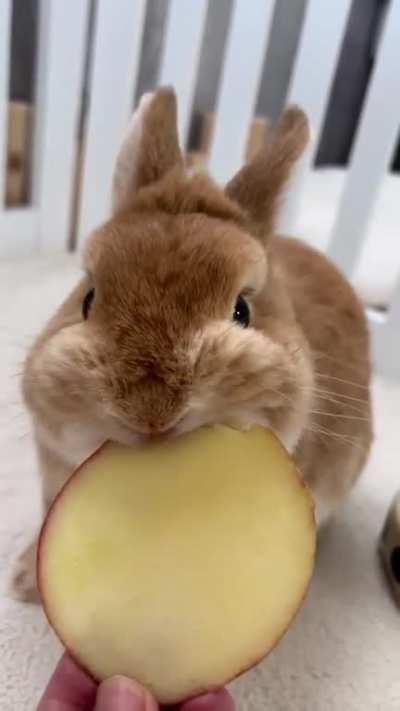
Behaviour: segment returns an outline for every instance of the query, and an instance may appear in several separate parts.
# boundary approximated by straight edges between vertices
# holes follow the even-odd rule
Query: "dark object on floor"
[[[400,607],[400,491],[394,501],[389,511],[382,534],[380,544],[380,552],[386,572],[393,590],[394,598]]]

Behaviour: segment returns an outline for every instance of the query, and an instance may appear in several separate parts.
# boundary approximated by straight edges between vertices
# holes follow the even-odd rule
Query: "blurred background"
[[[394,319],[400,260],[399,223],[400,111],[398,78],[400,26],[398,0],[340,0],[330,3],[319,0],[199,0],[87,0],[65,4],[54,0],[2,0],[0,7],[0,100],[0,164],[3,168],[0,184],[3,206],[0,210],[0,257],[14,257],[79,248],[90,230],[108,216],[112,165],[122,132],[139,97],[162,83],[172,83],[178,92],[181,136],[190,166],[205,167],[222,183],[263,144],[268,125],[276,120],[286,102],[297,102],[309,113],[315,139],[282,208],[281,229],[298,235],[320,249],[327,251],[351,278],[378,325],[392,304]],[[381,348],[381,338],[377,350],[386,370],[397,372],[400,353],[392,339]]]
[[[384,21],[390,0],[354,0],[351,6],[340,49],[315,162],[316,166],[342,166],[347,164],[369,80],[377,55]],[[308,0],[280,0],[275,7],[271,31],[270,45],[266,50],[255,109],[255,116],[277,118],[284,104],[299,41]],[[209,3],[205,20],[204,34],[193,102],[193,135],[189,145],[194,149],[199,148],[199,139],[196,135],[196,120],[215,110],[225,47],[234,0],[219,0]],[[39,0],[14,0],[12,18],[11,57],[9,84],[9,97],[11,102],[20,102],[26,108],[34,102],[34,80],[39,8]],[[170,7],[170,0],[148,0],[141,41],[141,59],[134,94],[136,103],[142,93],[152,90],[157,84],[164,46],[164,33]],[[398,172],[400,167],[400,150],[397,144],[391,164],[392,169]],[[94,1],[91,6],[91,24],[94,20]]]
[[[208,170],[222,184],[263,145],[268,130],[287,103],[299,103],[309,116],[314,136],[282,203],[279,230],[298,236],[327,253],[352,281],[369,315],[375,373],[373,383],[376,441],[365,474],[322,541],[315,577],[306,603],[295,624],[273,654],[235,687],[241,711],[400,711],[399,617],[379,568],[376,549],[386,512],[399,485],[400,329],[400,0],[0,0],[0,444],[3,466],[0,489],[0,711],[31,711],[61,651],[39,608],[12,601],[6,594],[9,573],[17,555],[29,538],[39,519],[39,492],[30,426],[20,395],[19,381],[26,352],[39,330],[80,277],[79,253],[90,231],[109,216],[112,167],[124,130],[141,95],[161,84],[173,84],[178,95],[180,136],[189,167]],[[357,383],[357,372],[348,376]]]

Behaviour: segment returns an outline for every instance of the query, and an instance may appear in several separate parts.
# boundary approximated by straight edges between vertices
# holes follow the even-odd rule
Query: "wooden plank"
[[[215,130],[209,165],[211,173],[219,182],[226,182],[239,169],[244,157],[247,144],[249,126],[254,113],[274,7],[274,1],[256,0],[237,0],[234,9],[229,32],[215,120]]]
[[[33,172],[33,203],[40,211],[37,240],[39,248],[44,251],[65,249],[68,243],[78,121],[81,99],[89,0],[72,0],[68,2],[54,2],[50,0],[40,0],[39,38],[34,143]]]
[[[11,17],[11,0],[0,0],[0,211],[4,207],[6,178],[7,156],[8,116],[9,73],[10,57]]]
[[[86,137],[83,155],[83,163],[78,224],[78,243],[82,243],[90,231],[109,216],[111,201],[111,186],[113,166],[123,134],[133,109],[134,90],[138,68],[145,9],[145,0],[118,0],[118,12],[114,0],[99,0],[94,33],[94,43],[88,113],[86,123]]]
[[[7,207],[12,206],[23,205],[28,202],[28,194],[30,159],[31,158],[29,149],[30,135],[30,130],[32,119],[32,108],[31,104],[13,101],[8,104],[8,146],[6,184],[6,203]]]
[[[164,43],[164,50],[162,58],[159,82],[162,85],[173,85],[178,95],[178,122],[179,134],[182,146],[186,147],[187,138],[190,124],[192,105],[200,56],[201,46],[208,5],[208,0],[172,0],[169,11]]]
[[[308,115],[312,131],[312,139],[308,148],[300,161],[288,192],[285,206],[280,221],[280,230],[286,234],[295,230],[301,204],[301,198],[319,141],[328,101],[351,5],[351,0],[334,0],[334,2],[321,2],[321,0],[309,0],[295,63],[287,96],[287,104],[299,104]]]
[[[351,276],[355,268],[366,234],[368,225],[383,178],[387,170],[396,142],[399,130],[400,114],[400,0],[393,0],[388,13],[376,62],[370,82],[351,158],[351,164],[348,172],[341,202],[333,230],[329,253],[347,275]]]
[[[39,224],[39,219],[40,215],[38,209],[28,207],[26,208],[8,209],[3,212],[0,211],[0,259],[9,259],[31,256],[37,251],[36,237]]]

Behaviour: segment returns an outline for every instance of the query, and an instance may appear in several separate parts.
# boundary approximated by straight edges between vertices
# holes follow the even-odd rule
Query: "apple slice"
[[[38,582],[48,619],[71,654],[98,680],[117,673],[133,677],[151,689],[160,703],[176,703],[224,684],[265,657],[284,633],[304,598],[313,568],[315,545],[315,527],[312,498],[299,477],[293,462],[274,435],[258,427],[244,433],[220,425],[199,430],[172,441],[157,441],[132,448],[108,443],[86,461],[67,483],[50,510],[41,534],[38,561]]]

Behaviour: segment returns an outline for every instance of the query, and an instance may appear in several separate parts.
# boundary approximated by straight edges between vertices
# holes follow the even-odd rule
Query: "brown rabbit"
[[[107,438],[127,443],[162,433],[174,436],[209,422],[227,422],[243,428],[255,422],[273,428],[292,454],[315,496],[318,520],[323,520],[347,494],[363,467],[371,441],[369,386],[370,374],[368,334],[363,309],[349,284],[325,257],[294,239],[276,237],[274,227],[281,192],[309,137],[307,119],[297,107],[286,110],[262,152],[239,172],[223,190],[205,175],[187,175],[177,140],[175,95],[166,87],[142,99],[115,165],[113,218],[89,237],[84,262],[86,274],[46,327],[27,356],[22,389],[32,418],[43,485],[43,501],[45,510],[75,467]],[[14,579],[14,591],[22,599],[35,599],[35,542],[20,557]]]

